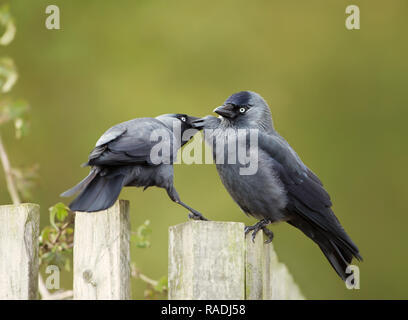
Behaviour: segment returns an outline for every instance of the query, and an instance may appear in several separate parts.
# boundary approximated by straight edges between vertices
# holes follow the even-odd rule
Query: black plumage
[[[123,187],[128,186],[142,187],[147,188],[153,186],[164,188],[167,192],[171,200],[181,205],[190,211],[190,218],[206,220],[201,214],[181,201],[173,183],[173,164],[176,158],[177,150],[188,141],[196,130],[192,129],[192,121],[198,118],[182,114],[167,114],[152,118],[138,118],[116,125],[108,130],[102,135],[89,155],[88,162],[83,166],[90,166],[91,170],[88,176],[77,185],[64,193],[60,196],[67,197],[80,193],[69,206],[72,211],[85,211],[90,212],[103,210],[112,206],[117,199]],[[187,139],[183,140],[183,133],[190,128],[193,132]],[[163,147],[155,154],[154,149],[160,143]],[[178,134],[172,130],[179,130]]]
[[[210,135],[205,135],[207,141],[212,147],[218,173],[224,185],[234,200],[244,212],[261,220],[255,226],[247,227],[246,232],[253,231],[253,237],[262,228],[272,239],[273,233],[265,227],[270,223],[285,221],[299,229],[319,246],[339,276],[344,280],[350,275],[346,271],[347,266],[351,263],[353,256],[360,260],[362,258],[357,247],[346,233],[331,209],[332,203],[329,195],[324,188],[320,180],[300,159],[296,153],[285,140],[276,131],[273,125],[269,107],[263,98],[254,92],[242,91],[231,96],[219,107],[213,110],[221,116],[217,118],[209,116],[196,120],[194,126],[199,129],[216,130]],[[246,175],[240,174],[240,164],[220,163],[215,159],[219,156],[215,149],[218,143],[224,143],[224,157],[228,154],[226,138],[231,139],[229,132],[235,133],[244,128],[249,136],[249,130],[256,130],[258,137],[257,158],[257,170],[254,174]]]

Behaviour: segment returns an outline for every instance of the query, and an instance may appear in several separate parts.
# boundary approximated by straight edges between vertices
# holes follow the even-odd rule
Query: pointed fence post
[[[76,212],[75,223],[74,246],[74,299],[88,300],[93,299],[106,299],[110,300],[127,299],[131,299],[130,276],[130,234],[129,201],[119,200],[110,208],[104,211],[88,213],[84,212]]]
[[[8,205],[0,206],[0,299],[26,300],[38,298],[38,257],[39,245],[38,241],[39,233],[40,205],[27,203],[18,205]]]

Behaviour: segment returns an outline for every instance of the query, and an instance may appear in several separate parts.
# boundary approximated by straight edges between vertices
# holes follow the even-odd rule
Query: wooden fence
[[[217,300],[230,299],[305,299],[285,266],[279,262],[271,244],[264,244],[263,232],[259,232],[254,243],[244,236],[244,227],[243,223],[206,221],[191,221],[169,228],[169,257],[168,269],[169,299],[213,299]],[[130,236],[129,201],[120,200],[108,210],[94,213],[77,212],[75,216],[73,299],[131,299]],[[38,246],[40,207],[35,204],[14,205],[0,206],[0,299],[36,299],[38,295]]]

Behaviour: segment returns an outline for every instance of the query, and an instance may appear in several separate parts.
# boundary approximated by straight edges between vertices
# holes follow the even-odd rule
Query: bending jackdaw
[[[166,189],[171,200],[191,211],[189,217],[195,219],[206,220],[200,213],[182,202],[173,184],[173,165],[179,148],[189,141],[196,130],[192,128],[192,121],[198,119],[184,114],[167,114],[152,118],[139,118],[118,124],[106,131],[97,142],[95,147],[90,154],[88,161],[84,166],[92,166],[89,175],[73,188],[65,192],[60,196],[67,197],[80,193],[70,205],[70,209],[74,211],[82,211],[91,212],[103,210],[112,206],[117,199],[123,187],[128,186],[142,187],[146,188],[154,186]],[[184,134],[189,128],[194,132],[186,138]]]
[[[271,241],[274,234],[265,227],[271,223],[284,221],[299,229],[318,245],[337,273],[344,281],[347,277],[346,268],[351,262],[353,257],[362,260],[357,247],[346,233],[331,209],[332,204],[329,196],[318,177],[305,165],[284,138],[279,135],[274,128],[269,107],[263,98],[255,92],[244,91],[231,95],[220,107],[213,110],[221,117],[208,116],[195,121],[194,126],[198,129],[204,129],[206,141],[213,147],[213,155],[220,178],[233,199],[244,212],[260,220],[257,224],[246,228],[245,233],[252,231],[253,240],[258,231],[263,229]],[[240,163],[227,163],[224,156],[228,156],[227,145],[227,140],[235,135],[227,134],[236,132],[235,137],[239,147],[239,130],[246,132],[244,142],[248,144],[249,129],[254,129],[258,135],[256,152],[257,170],[254,174],[246,175],[240,174]],[[221,154],[224,159],[223,163],[217,163],[217,159]],[[213,129],[212,133],[207,135],[208,129]],[[219,144],[224,144],[221,149]]]

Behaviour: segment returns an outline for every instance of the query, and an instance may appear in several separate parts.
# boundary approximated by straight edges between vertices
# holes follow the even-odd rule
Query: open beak
[[[200,118],[192,116],[188,116],[188,119],[187,124],[190,124],[188,125],[193,126],[194,121],[199,120]]]
[[[195,119],[193,120],[192,121],[191,126],[194,128],[199,130],[203,129],[204,125],[204,118],[201,118],[191,117]]]
[[[220,106],[212,111],[222,116],[223,117],[231,119],[235,118],[236,115],[233,109],[233,106],[231,105],[222,105],[224,106]]]

